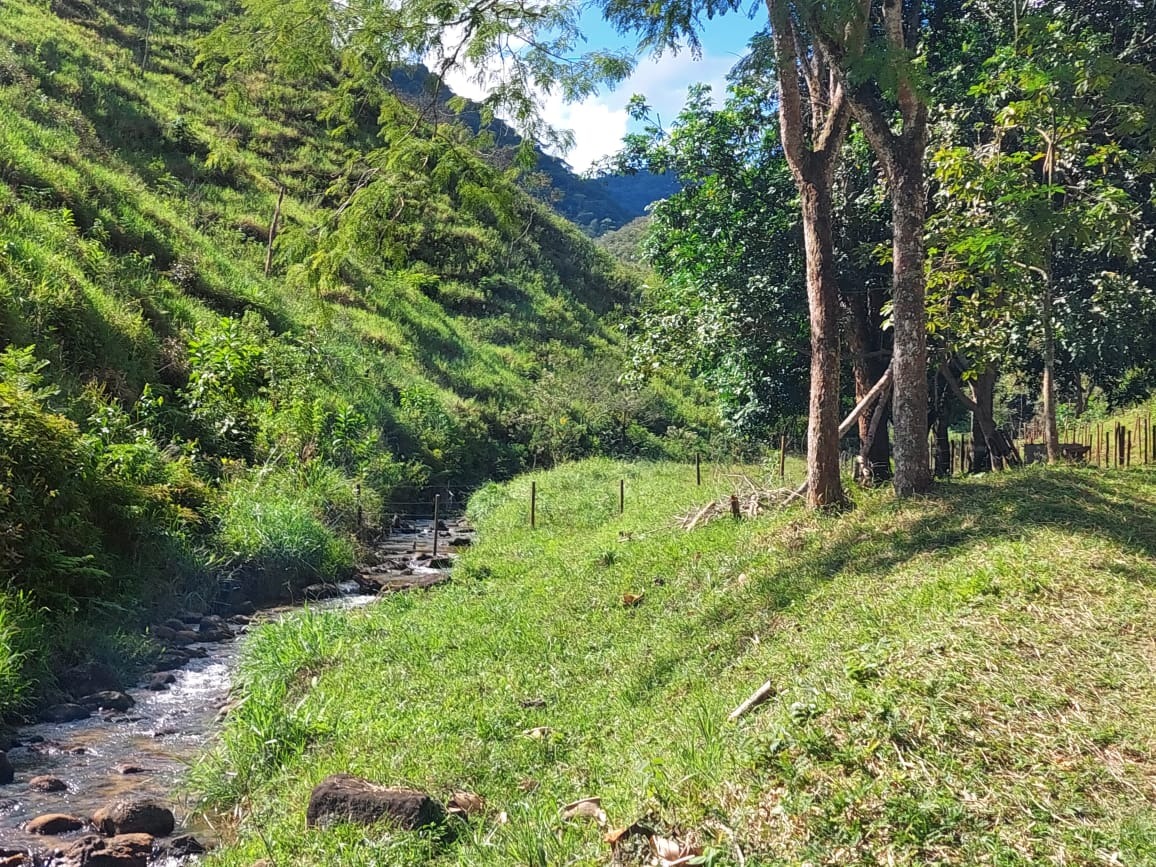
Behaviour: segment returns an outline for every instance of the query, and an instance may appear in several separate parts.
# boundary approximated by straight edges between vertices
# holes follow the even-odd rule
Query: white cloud
[[[725,76],[737,59],[732,56],[708,54],[697,60],[685,53],[641,60],[632,77],[610,92],[603,93],[574,104],[566,104],[558,95],[543,99],[543,116],[555,128],[572,130],[575,146],[562,157],[578,172],[584,171],[601,158],[617,151],[630,123],[625,107],[632,94],[642,94],[664,124],[669,124],[683,107],[688,86],[697,82],[710,83],[717,98],[725,92]],[[447,82],[456,93],[478,101],[485,96],[485,87],[477,82],[477,75],[462,71],[456,71],[447,76]]]

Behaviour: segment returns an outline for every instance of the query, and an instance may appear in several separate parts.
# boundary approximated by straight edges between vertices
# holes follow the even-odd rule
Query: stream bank
[[[92,818],[102,807],[124,799],[144,799],[172,809],[177,820],[170,839],[190,834],[203,844],[211,845],[215,834],[178,792],[186,769],[206,749],[228,707],[232,679],[240,654],[240,643],[231,639],[244,633],[250,625],[291,615],[303,605],[290,604],[227,618],[209,617],[178,631],[178,623],[157,628],[171,633],[192,632],[193,641],[183,636],[161,671],[136,687],[104,700],[117,705],[74,720],[47,721],[19,728],[8,756],[15,782],[0,786],[0,866],[85,864],[75,848],[71,858],[67,851],[93,832]],[[457,521],[439,522],[438,551],[434,557],[434,527],[428,520],[401,526],[373,548],[354,580],[337,585],[314,585],[306,589],[307,605],[320,608],[345,608],[370,604],[382,594],[431,586],[448,579],[454,549],[469,544],[471,531]],[[27,823],[50,813],[79,818],[84,826],[58,834],[32,834]],[[164,845],[153,845],[154,857],[135,863],[174,864],[188,859],[187,853],[167,854]]]

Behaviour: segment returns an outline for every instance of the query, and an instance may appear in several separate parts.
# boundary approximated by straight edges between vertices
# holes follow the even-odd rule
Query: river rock
[[[181,835],[164,842],[154,843],[153,858],[155,862],[166,858],[179,861],[194,855],[205,854],[206,848],[196,838],[190,835]]]
[[[65,691],[74,696],[86,695],[108,690],[121,690],[124,686],[118,673],[110,666],[101,662],[91,661],[66,670],[57,677],[58,685]]]
[[[384,787],[347,774],[338,774],[326,778],[312,790],[306,814],[308,826],[326,825],[335,822],[350,822],[358,824],[370,824],[383,820],[389,820],[406,830],[413,830],[441,823],[446,816],[444,807],[424,792],[409,789]]]
[[[449,540],[448,545],[455,548],[462,547],[468,547],[472,545],[472,538],[458,536]]]
[[[177,631],[171,640],[176,644],[181,645],[188,645],[202,640],[198,633],[186,628],[180,631]]]
[[[153,637],[159,641],[170,641],[175,638],[177,631],[165,625],[159,625],[151,628],[151,633]]]
[[[67,784],[62,780],[55,777],[44,775],[40,775],[30,779],[28,784],[31,789],[42,792],[58,792],[67,790]]]
[[[188,627],[183,620],[176,618],[171,618],[164,621],[162,625],[167,628],[172,630],[174,632],[179,632],[187,629]]]
[[[87,823],[83,818],[66,814],[50,813],[35,818],[26,823],[25,830],[28,834],[43,835],[57,835],[69,833],[84,828]]]
[[[160,691],[167,690],[170,684],[174,683],[176,679],[175,675],[170,672],[160,672],[153,675],[146,688],[151,691]]]
[[[82,705],[71,703],[62,703],[48,708],[40,714],[41,721],[53,723],[64,723],[87,718],[90,714],[90,710]]]
[[[60,867],[147,867],[153,847],[153,840],[150,835],[142,833],[130,833],[103,839],[97,836],[86,836],[77,841],[64,852]]]
[[[129,763],[123,763],[117,765],[115,769],[118,774],[125,775],[132,775],[146,773],[148,772],[146,768]]]
[[[104,691],[82,697],[79,704],[94,710],[113,710],[123,712],[135,705],[135,700],[125,693],[118,691]]]
[[[145,834],[162,837],[170,835],[175,827],[175,819],[172,811],[153,800],[126,798],[114,802],[96,811],[93,816],[93,823],[101,833],[107,836],[130,834]]]
[[[198,626],[198,633],[202,641],[221,641],[233,638],[233,633],[225,623],[222,617],[215,615],[210,615],[200,619]]]
[[[309,585],[303,588],[302,593],[305,599],[314,601],[334,598],[340,595],[340,589],[336,584],[322,583],[318,583]]]
[[[0,785],[11,784],[14,780],[14,769],[7,757],[6,753],[0,751]]]

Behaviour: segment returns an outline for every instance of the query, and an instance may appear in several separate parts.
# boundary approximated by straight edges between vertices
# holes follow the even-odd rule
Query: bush
[[[225,557],[236,565],[245,564],[259,567],[278,581],[293,585],[320,580],[334,580],[349,572],[354,562],[354,546],[349,536],[340,534],[321,518],[327,505],[334,510],[340,520],[355,510],[354,497],[347,483],[339,487],[343,502],[336,500],[333,475],[324,471],[310,479],[305,473],[272,472],[261,476],[242,479],[227,485],[218,517],[219,525],[217,543]]]

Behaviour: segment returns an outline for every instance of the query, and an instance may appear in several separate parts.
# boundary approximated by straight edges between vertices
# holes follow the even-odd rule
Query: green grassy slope
[[[1151,637],[1156,626],[1156,470],[1035,469],[944,484],[927,498],[897,504],[885,491],[860,495],[855,511],[828,519],[788,510],[747,522],[725,519],[686,533],[673,520],[735,483],[721,476],[696,489],[691,468],[674,464],[619,464],[597,459],[482,491],[470,502],[481,536],[456,567],[452,584],[425,594],[393,596],[357,614],[303,614],[252,634],[245,653],[242,700],[228,721],[221,749],[194,772],[196,785],[214,809],[237,807],[236,837],[210,863],[242,866],[267,857],[279,864],[602,864],[612,853],[594,821],[561,819],[559,808],[582,797],[599,796],[613,828],[639,821],[665,836],[702,845],[711,864],[1156,864],[1153,770],[1156,765],[1156,682]],[[303,816],[311,785],[335,771],[424,788],[441,798],[461,789],[485,797],[489,812],[456,826],[452,840],[375,828],[304,829]],[[735,724],[728,713],[768,678],[777,692]],[[537,479],[543,519],[535,532],[525,526],[529,480]],[[646,863],[639,838],[626,839],[620,863]],[[617,515],[617,479],[627,482],[627,514]],[[624,607],[623,593],[645,593],[639,605]]]
[[[402,103],[378,102],[352,123],[319,120],[334,82],[322,74],[311,86],[271,81],[257,73],[228,79],[211,63],[195,66],[202,38],[234,9],[220,0],[145,5],[117,0],[10,0],[0,8],[0,612],[37,632],[33,610],[107,612],[130,634],[136,621],[122,609],[146,589],[173,605],[210,596],[205,576],[268,568],[274,581],[331,577],[350,567],[357,484],[370,522],[426,486],[466,487],[536,464],[593,452],[660,454],[683,447],[711,425],[708,415],[670,386],[629,393],[614,384],[624,357],[615,321],[632,299],[634,285],[577,230],[521,193],[510,179],[484,164],[450,128],[426,129]],[[265,242],[281,184],[287,192],[270,276],[264,274]],[[0,628],[0,669],[38,642],[6,639]],[[380,115],[392,147],[371,157]],[[120,659],[132,639],[101,652]]]

